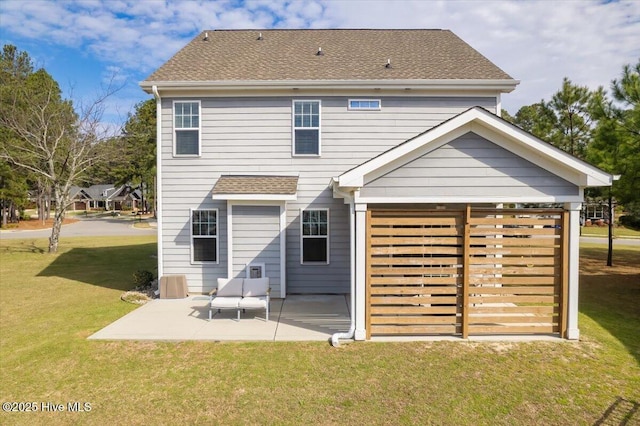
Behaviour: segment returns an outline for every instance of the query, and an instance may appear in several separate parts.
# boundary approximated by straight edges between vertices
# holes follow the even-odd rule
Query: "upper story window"
[[[218,213],[217,209],[207,210],[201,210],[193,209],[191,212],[191,244],[192,262],[218,262],[218,254],[217,221]]]
[[[374,111],[381,110],[381,100],[369,99],[349,99],[348,104],[348,110],[353,111]]]
[[[321,102],[318,100],[293,100],[293,155],[308,155],[319,156],[321,152],[320,147],[320,110]]]
[[[174,156],[200,156],[200,101],[174,101]]]

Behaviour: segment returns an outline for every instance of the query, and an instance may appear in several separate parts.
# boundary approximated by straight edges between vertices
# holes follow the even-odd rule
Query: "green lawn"
[[[637,304],[640,299],[640,250],[615,250],[615,268],[604,267],[605,249],[593,246],[583,249],[585,272],[582,277],[580,326],[582,334],[581,342],[477,343],[456,342],[404,343],[351,343],[334,349],[326,343],[253,343],[89,341],[85,338],[136,307],[118,300],[122,290],[132,287],[132,273],[138,269],[154,270],[155,241],[153,237],[62,239],[60,254],[46,255],[46,240],[0,240],[0,394],[2,401],[37,402],[38,413],[0,413],[0,424],[141,424],[456,424],[467,425],[594,424],[613,406],[609,419],[622,419],[640,403],[640,311]],[[60,404],[90,402],[90,412],[42,412],[42,402]],[[628,424],[639,424],[640,407]]]
[[[640,231],[633,229],[621,226],[613,228],[613,234],[615,238],[640,238]],[[586,236],[608,237],[608,226],[599,227],[597,226],[589,226],[587,227],[582,227],[581,231],[581,235]]]

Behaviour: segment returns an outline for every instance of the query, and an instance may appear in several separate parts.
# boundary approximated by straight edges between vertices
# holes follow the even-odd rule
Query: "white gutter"
[[[162,153],[162,123],[161,119],[162,115],[161,106],[161,98],[156,85],[152,85],[152,92],[156,100],[156,118],[157,122],[156,129],[156,204],[157,230],[157,243],[158,281],[163,274],[163,258],[162,209],[162,173],[162,163],[161,159]]]
[[[233,90],[262,89],[266,90],[281,89],[321,89],[334,90],[339,88],[344,89],[373,89],[422,90],[426,89],[455,90],[498,90],[507,93],[513,91],[520,81],[512,79],[471,79],[467,80],[437,79],[426,80],[414,79],[395,80],[389,79],[385,80],[234,80],[190,81],[143,81],[139,84],[145,91],[153,90],[153,86],[162,86],[164,90],[177,90],[181,89],[202,90],[212,89],[219,90]]]
[[[342,192],[337,189],[337,182],[335,180],[332,184],[334,192],[338,195],[349,201],[350,217],[350,303],[349,307],[350,313],[350,329],[346,332],[342,332],[334,333],[331,338],[331,344],[334,348],[339,346],[339,339],[353,339],[355,331],[355,262],[356,258],[355,253],[356,240],[355,235],[355,203],[352,195]]]

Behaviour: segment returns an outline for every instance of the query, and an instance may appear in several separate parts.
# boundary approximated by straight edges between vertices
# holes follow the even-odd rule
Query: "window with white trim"
[[[320,263],[329,264],[329,209],[316,209],[314,210],[303,210],[301,217],[301,263],[305,264],[310,263]]]
[[[174,101],[174,156],[200,156],[200,101]]]
[[[293,155],[312,155],[316,156],[320,155],[320,108],[321,102],[318,100],[293,100]]]
[[[191,209],[191,244],[192,262],[218,262],[218,242],[217,225],[218,209],[206,210],[201,210]]]
[[[348,110],[353,111],[374,111],[381,110],[381,100],[377,99],[348,99]]]

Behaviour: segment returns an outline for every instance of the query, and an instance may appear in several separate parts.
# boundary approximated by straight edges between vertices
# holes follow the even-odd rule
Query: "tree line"
[[[0,190],[0,209],[3,223],[19,219],[16,213],[27,206],[30,193],[35,201],[39,218],[43,220],[53,215],[53,226],[49,244],[49,252],[57,251],[60,229],[67,210],[73,202],[70,190],[75,185],[106,184],[127,185],[142,192],[145,204],[153,208],[155,202],[156,126],[156,105],[153,99],[138,103],[121,128],[112,135],[105,134],[101,128],[105,102],[117,89],[110,86],[98,99],[87,105],[74,105],[71,100],[63,99],[59,85],[44,68],[35,70],[30,56],[12,45],[5,45],[0,56]],[[622,175],[613,187],[613,195],[630,213],[640,216],[640,59],[635,66],[625,65],[620,76],[611,82],[611,95],[602,86],[596,90],[574,84],[566,77],[561,87],[551,98],[520,108],[514,116],[503,110],[502,117],[549,143],[612,174]],[[591,190],[591,196],[598,196],[598,190]]]
[[[32,60],[26,52],[20,51],[13,45],[5,45],[0,55],[0,166],[0,210],[3,226],[9,221],[19,220],[19,212],[35,200],[39,220],[46,220],[53,214],[52,232],[49,241],[49,252],[57,252],[61,226],[68,209],[73,202],[71,191],[73,186],[107,183],[119,185],[126,184],[140,190],[151,207],[155,202],[155,102],[151,99],[137,105],[134,113],[130,114],[121,129],[109,132],[102,121],[106,100],[119,89],[110,85],[97,99],[87,104],[73,102],[63,98],[59,85],[44,68],[35,69]]]
[[[564,78],[561,88],[549,99],[520,108],[514,116],[503,110],[502,117],[524,130],[583,160],[613,175],[620,175],[620,180],[613,183],[612,192],[618,203],[623,205],[628,213],[636,217],[640,217],[640,60],[634,65],[624,65],[620,76],[610,83],[610,94],[602,87],[592,91],[587,87],[574,84],[568,78]],[[604,196],[603,189],[587,189],[588,196],[595,198]]]

